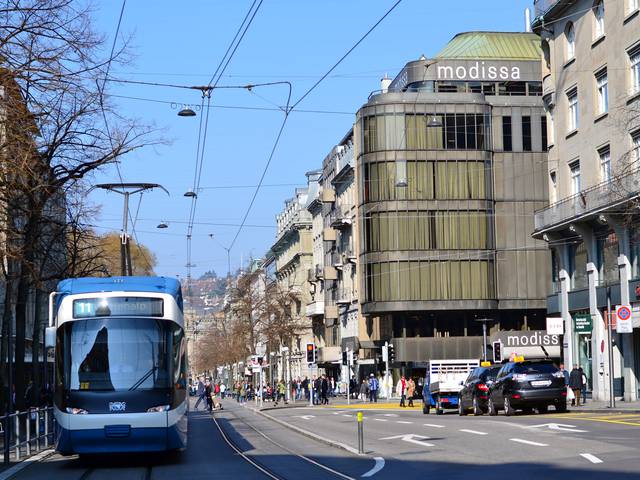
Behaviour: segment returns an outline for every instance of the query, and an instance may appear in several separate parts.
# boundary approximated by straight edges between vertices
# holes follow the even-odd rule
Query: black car
[[[549,405],[553,405],[558,412],[566,412],[566,390],[563,373],[550,361],[523,361],[519,362],[509,362],[503,365],[489,391],[489,397],[488,410],[490,415],[497,415],[499,410],[504,410],[506,415],[512,415],[518,409],[530,412],[534,407],[540,413],[547,413]]]
[[[465,381],[462,389],[459,394],[458,407],[460,415],[466,415],[470,409],[474,415],[481,415],[487,412],[488,408],[488,395],[490,387],[495,380],[497,375],[501,368],[501,365],[488,367],[478,367],[473,370]]]

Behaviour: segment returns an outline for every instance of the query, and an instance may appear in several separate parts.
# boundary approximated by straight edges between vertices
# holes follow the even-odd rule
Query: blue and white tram
[[[57,422],[56,449],[63,454],[79,454],[164,451],[186,448],[188,403],[187,390],[187,360],[181,287],[175,279],[160,277],[109,277],[71,279],[60,282],[57,291],[50,296],[50,326],[47,330],[47,346],[55,345],[56,371],[55,375],[54,408]]]

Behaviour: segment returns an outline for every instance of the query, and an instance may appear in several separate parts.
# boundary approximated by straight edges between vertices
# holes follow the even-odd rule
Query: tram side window
[[[186,376],[187,372],[186,357],[186,348],[183,331],[178,327],[174,327],[173,336],[173,382],[176,389],[181,390],[186,389]]]

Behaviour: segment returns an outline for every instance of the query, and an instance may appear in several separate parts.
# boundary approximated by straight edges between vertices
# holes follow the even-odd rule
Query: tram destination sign
[[[116,317],[163,317],[163,299],[159,298],[145,297],[103,297],[101,298],[90,298],[78,299],[73,301],[73,318]]]

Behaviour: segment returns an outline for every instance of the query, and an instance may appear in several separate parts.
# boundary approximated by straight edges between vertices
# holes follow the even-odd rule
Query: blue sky
[[[320,167],[323,158],[351,127],[356,111],[379,86],[379,79],[386,73],[392,78],[408,61],[437,53],[456,33],[475,30],[520,31],[524,29],[524,10],[531,0],[457,0],[453,3],[430,0],[405,0],[298,108],[346,113],[292,113],[258,198],[238,239],[231,254],[232,271],[239,267],[241,258],[260,257],[275,240],[275,216],[295,189],[291,184],[305,185],[305,172]],[[252,90],[216,90],[213,95],[205,157],[199,198],[192,243],[193,276],[212,268],[221,275],[227,272],[227,255],[221,245],[228,246],[236,233],[237,227],[214,224],[239,224],[251,198],[252,188],[207,188],[256,185],[280,125],[281,111],[227,109],[219,106],[271,107],[286,103],[286,87],[276,86]],[[393,0],[265,0],[219,85],[233,85],[287,80],[293,83],[293,100],[301,95],[370,28],[392,4]],[[125,84],[111,84],[111,92],[120,111],[162,129],[162,135],[170,145],[144,148],[122,158],[121,169],[124,181],[162,183],[171,193],[170,198],[159,191],[143,195],[136,226],[139,240],[153,250],[158,258],[157,274],[173,276],[186,274],[186,226],[191,202],[182,195],[193,183],[199,117],[181,119],[171,104],[200,104],[200,92]],[[112,69],[111,76],[123,79],[191,85],[207,84],[252,1],[248,0],[127,1],[119,39],[132,35],[132,63]],[[123,198],[94,191],[90,201],[102,206],[97,223],[100,232],[120,229]],[[121,5],[120,0],[97,2],[97,27],[112,41]],[[90,178],[91,183],[120,181],[113,167]],[[169,224],[168,230],[155,228],[162,219]],[[134,215],[138,204],[135,198],[131,205]]]

